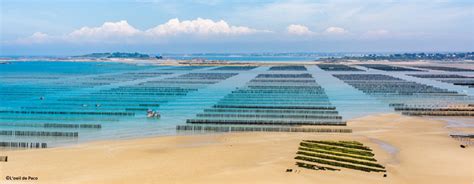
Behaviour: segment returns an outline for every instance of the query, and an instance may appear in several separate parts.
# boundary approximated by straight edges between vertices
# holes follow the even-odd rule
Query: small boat
[[[162,116],[159,114],[160,113],[152,110],[148,110],[147,113],[147,118],[159,118]]]

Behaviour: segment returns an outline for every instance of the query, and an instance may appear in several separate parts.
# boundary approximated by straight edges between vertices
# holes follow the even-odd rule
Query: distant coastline
[[[53,56],[36,56],[14,57],[0,57],[0,64],[7,64],[10,62],[34,61],[51,62],[116,62],[132,64],[174,65],[251,65],[256,65],[258,66],[267,65],[307,64],[330,63],[384,62],[445,62],[454,63],[458,62],[469,63],[474,63],[474,52],[431,53],[410,53],[388,54],[347,54],[345,55],[340,53],[336,54],[321,54],[320,58],[316,53],[262,53],[258,54],[254,53],[240,54],[238,56],[254,57],[258,59],[260,57],[265,57],[286,58],[277,62],[272,61],[272,59],[255,61],[243,60],[235,60],[237,54],[196,54],[184,55],[179,59],[164,57],[160,55],[152,55],[135,52],[131,53],[119,52],[94,53],[76,56],[57,57]],[[296,60],[291,60],[295,57],[303,57]],[[217,55],[219,59],[214,59]]]
[[[427,53],[421,52],[419,53],[406,53],[384,54],[367,54],[360,56],[346,56],[338,58],[330,57],[319,59],[322,61],[349,61],[353,60],[362,61],[407,61],[420,60],[443,61],[474,61],[474,52],[463,52],[441,53]]]

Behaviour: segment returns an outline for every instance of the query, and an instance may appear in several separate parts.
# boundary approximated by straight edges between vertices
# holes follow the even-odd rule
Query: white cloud
[[[212,35],[219,34],[231,35],[235,35],[250,34],[258,32],[269,32],[264,30],[258,30],[243,26],[231,26],[226,22],[222,20],[218,21],[214,21],[210,19],[206,19],[198,18],[194,20],[187,20],[181,21],[176,18],[175,19],[171,19],[167,22],[163,24],[157,26],[146,31],[147,34],[155,36],[171,35],[184,34]]]
[[[287,27],[287,31],[289,34],[300,35],[308,35],[313,34],[313,32],[309,30],[309,28],[303,25],[296,24],[292,24]]]
[[[30,38],[37,41],[42,42],[47,41],[49,37],[50,36],[46,34],[41,32],[35,32]]]
[[[161,38],[166,38],[167,36],[184,34],[198,36],[232,35],[244,35],[258,33],[267,33],[272,31],[264,30],[259,30],[243,26],[237,26],[229,25],[225,20],[215,21],[207,19],[198,18],[194,20],[187,20],[181,21],[176,18],[170,20],[163,24],[158,25],[150,29],[142,31],[130,25],[127,21],[123,20],[116,22],[106,22],[97,27],[88,27],[86,26],[63,35],[53,35],[51,36],[44,33],[38,32],[28,37],[18,39],[14,42],[22,44],[40,43],[58,41],[75,43],[94,42],[105,42],[110,43],[125,42],[129,43],[134,42],[147,42]]]
[[[345,34],[349,32],[343,28],[339,27],[327,27],[329,28],[325,29],[324,33],[329,34]]]
[[[15,41],[18,43],[24,44],[41,43],[51,42],[53,39],[53,37],[49,36],[50,35],[40,32],[35,32],[30,36],[25,38],[21,38]]]
[[[127,37],[136,35],[140,33],[141,33],[141,31],[128,24],[128,22],[124,20],[120,20],[122,21],[114,22],[106,22],[102,25],[98,27],[83,27],[70,33],[67,38],[72,38],[72,39],[76,38],[78,39],[87,38],[99,38],[122,37]]]

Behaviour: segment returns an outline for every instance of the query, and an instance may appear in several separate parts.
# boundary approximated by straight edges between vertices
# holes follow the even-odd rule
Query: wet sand
[[[39,179],[33,183],[346,183],[460,183],[471,184],[474,180],[474,147],[463,149],[459,147],[459,142],[449,137],[449,131],[443,122],[414,117],[403,116],[396,114],[381,114],[349,120],[347,126],[355,131],[351,134],[319,133],[231,133],[182,136],[174,136],[125,140],[100,141],[65,147],[36,150],[1,151],[0,155],[8,155],[8,162],[0,162],[0,183],[10,183],[5,180],[6,176],[33,176]],[[388,176],[384,178],[382,173],[370,173],[346,169],[339,171],[316,171],[296,167],[294,158],[299,142],[304,139],[325,140],[352,140],[359,141],[372,148],[379,163],[386,166]],[[297,171],[286,173],[287,167]],[[9,181],[14,184],[20,181]]]

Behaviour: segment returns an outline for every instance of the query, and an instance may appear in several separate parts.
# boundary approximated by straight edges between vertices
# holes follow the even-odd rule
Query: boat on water
[[[152,110],[148,110],[147,113],[147,118],[160,118],[161,116],[159,112]]]

